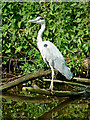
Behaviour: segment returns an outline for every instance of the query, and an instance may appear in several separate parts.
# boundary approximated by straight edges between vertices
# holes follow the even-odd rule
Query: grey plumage
[[[46,64],[47,62],[51,65],[63,75],[69,80],[72,79],[73,75],[70,70],[67,66],[65,61],[64,58],[61,53],[54,44],[49,41],[43,41],[42,44],[40,51],[44,61],[45,61]],[[47,47],[43,47],[46,43],[47,45]]]
[[[37,18],[33,20],[29,20],[28,22],[40,23],[41,24],[41,28],[38,33],[37,38],[37,45],[40,51],[44,61],[45,61],[46,64],[50,65],[52,72],[52,78],[51,82],[50,89],[53,90],[53,85],[54,73],[53,68],[55,68],[57,70],[69,80],[72,79],[73,75],[71,71],[70,72],[70,68],[68,68],[64,59],[64,58],[61,53],[54,44],[49,41],[42,41],[42,35],[45,29],[45,20],[41,17],[37,17]]]

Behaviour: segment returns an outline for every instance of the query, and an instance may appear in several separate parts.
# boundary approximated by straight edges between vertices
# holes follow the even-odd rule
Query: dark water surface
[[[81,120],[90,120],[90,106],[89,102],[90,102],[89,98],[75,98],[61,97],[57,97],[51,96],[53,97],[48,96],[35,94],[36,95],[29,95],[25,97],[22,96],[24,95],[18,96],[19,95],[10,94],[7,92],[8,93],[3,93],[2,98],[2,120],[6,120],[23,119],[31,119],[48,120],[59,120],[57,119],[63,120],[67,120],[71,119],[76,120],[76,119]]]

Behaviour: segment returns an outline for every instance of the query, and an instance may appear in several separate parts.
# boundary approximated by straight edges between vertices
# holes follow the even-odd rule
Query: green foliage
[[[40,29],[40,25],[33,24],[29,23],[27,23],[28,20],[36,18],[38,16],[44,16],[46,20],[46,29],[43,36],[43,40],[48,40],[52,42],[56,45],[63,55],[63,56],[67,58],[67,57],[71,59],[71,62],[69,63],[69,67],[75,69],[75,74],[81,71],[80,67],[79,67],[82,63],[82,59],[86,58],[89,54],[88,47],[88,40],[89,36],[88,27],[88,16],[89,18],[88,11],[88,3],[79,2],[71,2],[67,3],[63,2],[52,3],[48,2],[44,3],[38,2],[27,2],[23,3],[13,2],[6,2],[2,3],[2,12],[3,22],[2,20],[3,28],[3,32],[2,36],[3,40],[3,45],[2,49],[3,55],[9,57],[9,58],[4,58],[2,63],[6,64],[10,58],[19,58],[20,60],[24,60],[26,61],[21,68],[25,69],[25,72],[39,71],[37,70],[40,69],[46,68],[46,66],[42,59],[40,54],[39,53],[24,37],[25,34],[32,43],[36,44],[37,31]],[[25,60],[29,57],[29,59],[33,61],[33,63],[29,63]]]

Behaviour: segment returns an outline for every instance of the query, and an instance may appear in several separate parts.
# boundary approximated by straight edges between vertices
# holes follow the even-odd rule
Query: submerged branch
[[[85,91],[79,92],[65,91],[54,91],[54,94],[53,95],[62,97],[66,97],[75,96],[82,95],[87,92]],[[45,89],[40,89],[39,87],[37,88],[30,87],[26,87],[24,88],[30,92],[39,93],[39,94],[52,95],[51,93],[52,92]]]
[[[14,101],[24,102],[27,103],[25,102],[30,103],[49,103],[53,100],[50,98],[48,98],[44,96],[40,96],[36,97],[38,96],[34,97],[30,96],[26,95],[28,96],[20,95],[15,95],[8,93],[2,93],[4,94],[0,95],[0,97],[7,99],[10,99]]]

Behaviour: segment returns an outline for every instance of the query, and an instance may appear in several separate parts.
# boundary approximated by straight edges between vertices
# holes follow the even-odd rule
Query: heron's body
[[[44,61],[45,61],[46,64],[50,65],[50,66],[52,70],[52,79],[50,87],[51,90],[53,90],[53,83],[54,73],[53,68],[55,68],[57,70],[69,80],[72,79],[73,75],[71,71],[70,72],[70,68],[68,68],[64,59],[64,58],[61,53],[54,44],[49,41],[42,41],[42,35],[45,29],[45,21],[42,17],[38,17],[34,20],[27,21],[30,22],[34,22],[39,23],[41,24],[41,28],[38,33],[37,39],[37,43],[38,49],[39,49]]]
[[[54,44],[49,41],[42,41],[42,45],[41,43],[40,47],[38,47],[40,51],[42,56],[45,63],[50,65],[57,70],[69,80],[72,79],[72,74],[70,70],[67,66],[65,61],[64,58],[61,53]]]

